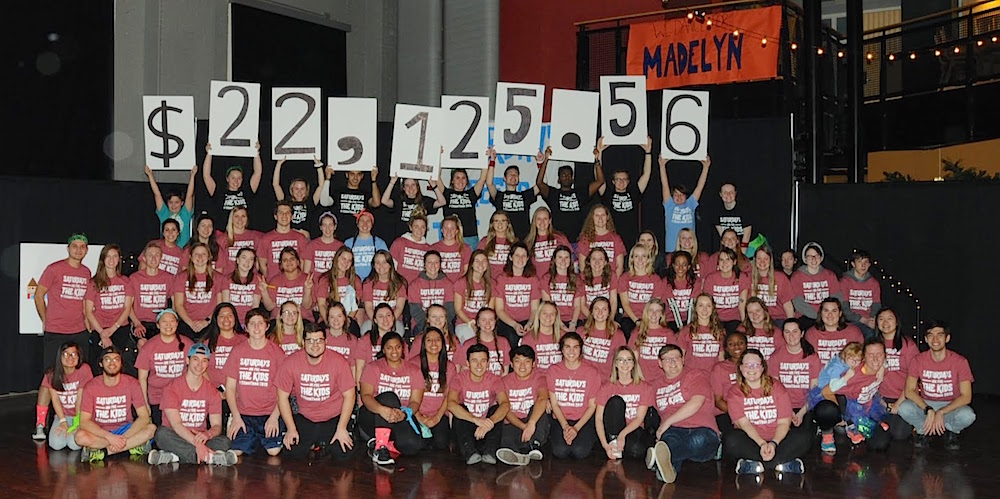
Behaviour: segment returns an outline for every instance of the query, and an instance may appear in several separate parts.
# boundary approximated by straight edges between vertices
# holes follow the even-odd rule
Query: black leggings
[[[431,439],[424,439],[424,449],[443,450],[447,450],[451,439],[451,428],[449,423],[449,419],[446,414],[441,419],[437,425],[430,428],[432,435]]]
[[[495,424],[493,428],[487,432],[483,439],[477,440],[474,434],[477,428],[474,423],[455,417],[453,422],[454,432],[459,451],[463,459],[467,459],[474,454],[494,455],[499,447],[503,425],[503,422]],[[493,416],[499,405],[492,405],[487,412],[487,417]]]
[[[513,328],[504,322],[498,319],[496,325],[496,332],[500,335],[508,339],[509,342],[512,349],[517,347],[519,345],[521,337],[516,332]],[[519,323],[524,327],[528,322],[527,320]]]
[[[362,404],[357,417],[357,427],[365,442],[375,437],[376,428],[390,428],[392,441],[397,450],[403,455],[414,455],[422,449],[424,444],[421,435],[415,431],[406,419],[399,422],[390,424],[380,415],[374,413]],[[384,406],[397,409],[401,408],[401,403],[397,395],[393,392],[385,392],[375,396],[375,400]]]
[[[627,426],[625,415],[626,404],[620,396],[615,395],[610,398],[604,407],[603,420],[605,437],[609,443]],[[644,457],[647,449],[655,444],[655,438],[645,428],[641,427],[626,436],[623,451],[623,457],[640,459]]]
[[[286,454],[291,458],[300,459],[307,457],[316,444],[326,444],[326,449],[333,461],[340,461],[349,458],[353,453],[352,449],[343,450],[339,441],[330,443],[336,432],[340,416],[335,417],[327,421],[317,422],[311,421],[299,413],[293,416],[300,441],[289,449]]]
[[[563,430],[558,420],[553,413],[551,424],[551,434],[550,438],[553,456],[559,459],[564,459],[568,458],[577,459],[584,459],[588,457],[593,449],[594,445],[598,440],[596,433],[595,423],[593,417],[587,421],[571,444],[566,443]],[[567,423],[572,426],[576,424],[579,420],[567,420]]]
[[[761,461],[760,446],[741,429],[735,429],[723,434],[722,443],[724,457],[729,460],[747,459],[762,462],[766,469],[772,469],[778,464],[785,463],[797,458],[803,457],[808,451],[812,442],[813,434],[806,428],[792,426],[784,438],[777,446],[774,458],[769,461]]]

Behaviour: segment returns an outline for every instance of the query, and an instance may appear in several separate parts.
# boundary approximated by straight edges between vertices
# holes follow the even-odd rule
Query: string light
[[[871,61],[873,59],[874,55],[873,53],[869,52],[866,55],[867,60]]]
[[[937,49],[934,50],[934,54],[935,56],[939,56],[941,55],[941,51]]]
[[[895,55],[893,54],[889,54],[888,59],[890,61],[894,61],[895,59]]]
[[[712,19],[706,19],[705,23],[706,25],[706,26],[710,27],[714,24],[713,23]]]
[[[687,15],[687,17],[689,21],[694,19],[695,15],[693,12],[689,12]]]
[[[817,55],[823,55],[824,53],[824,49],[822,47],[818,47],[820,48],[817,48]]]
[[[732,34],[734,38],[735,37],[739,37],[740,33],[741,32],[737,29],[738,30],[734,30]]]
[[[978,40],[977,42],[977,46],[982,46],[984,42],[982,40]]]
[[[993,36],[991,39],[992,42],[995,43],[998,41],[998,36]]]
[[[766,46],[767,42],[767,38],[765,37],[766,38],[762,38],[761,43],[762,46]]]
[[[909,57],[911,60],[915,60],[916,58],[916,53],[911,53]]]
[[[839,58],[843,58],[844,57],[844,53],[843,51],[839,51],[838,50],[837,55]]]
[[[797,50],[798,46],[798,44],[794,42],[792,42],[790,48],[793,50]]]
[[[960,47],[956,46],[954,49],[954,53],[956,54],[959,54],[960,52]]]

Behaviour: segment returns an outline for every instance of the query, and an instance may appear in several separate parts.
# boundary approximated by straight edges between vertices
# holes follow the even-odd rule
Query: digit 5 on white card
[[[442,157],[442,167],[451,168],[484,169],[489,167],[485,152],[489,145],[489,130],[488,115],[489,97],[473,96],[461,96],[443,95],[441,101],[441,108],[445,119],[444,132],[442,138],[444,153]]]
[[[216,156],[253,157],[257,154],[256,147],[259,129],[260,84],[222,81],[211,81],[209,134],[207,139],[212,146],[212,154]]]
[[[327,148],[328,164],[336,171],[369,171],[376,166],[377,122],[377,100],[373,98],[336,98],[328,98],[328,144]]]
[[[600,76],[600,96],[601,128],[605,145],[645,145],[648,135],[647,122],[646,87],[645,76],[631,76],[613,75],[615,76]]]
[[[541,147],[542,111],[544,100],[544,85],[500,82],[497,85],[497,97],[495,101],[494,126],[494,148],[498,154],[510,154],[534,156]]]

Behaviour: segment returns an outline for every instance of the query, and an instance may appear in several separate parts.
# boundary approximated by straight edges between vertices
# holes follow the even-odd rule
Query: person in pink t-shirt
[[[886,421],[889,425],[892,438],[897,441],[909,438],[913,431],[912,427],[898,415],[899,406],[906,400],[905,393],[906,380],[913,361],[920,352],[915,342],[902,332],[896,311],[889,307],[882,307],[875,317],[878,335],[886,346],[886,367],[884,379],[879,388],[879,392],[891,412],[886,417]]]
[[[457,372],[454,364],[448,357],[447,341],[443,332],[436,327],[431,326],[419,337],[422,341],[418,347],[415,342],[412,350],[419,353],[409,361],[422,377],[424,391],[422,400],[418,411],[414,412],[414,418],[422,425],[430,430],[431,437],[425,440],[424,448],[438,450],[447,450],[451,431],[449,418],[447,417],[448,407],[447,399],[450,385],[457,377]]]
[[[595,426],[599,442],[603,448],[608,459],[615,460],[625,457],[635,459],[643,458],[654,443],[653,435],[645,425],[648,408],[654,405],[653,389],[651,383],[647,382],[637,363],[635,354],[628,346],[618,347],[614,355],[614,366],[611,371],[610,380],[601,387],[596,398]]]
[[[613,354],[620,346],[624,346],[627,342],[624,334],[617,323],[611,318],[610,309],[610,303],[607,298],[599,297],[591,303],[589,316],[580,330],[583,340],[583,356],[585,360],[594,364],[600,372],[610,371],[613,366]]]
[[[332,268],[335,254],[343,246],[342,242],[336,239],[337,219],[335,215],[329,211],[326,211],[319,216],[320,236],[310,241],[302,253],[304,259],[312,265],[304,270],[316,276],[322,275]]]
[[[925,334],[925,340],[931,349],[916,356],[909,369],[905,390],[906,400],[898,406],[898,414],[918,431],[913,445],[918,448],[928,446],[928,437],[944,435],[946,448],[950,450],[959,450],[958,435],[975,421],[976,415],[971,406],[973,376],[967,359],[958,353],[948,350],[947,345],[951,338],[951,331],[944,321],[936,320],[931,322]]]
[[[666,275],[664,279],[663,298],[668,308],[668,327],[674,330],[679,330],[686,325],[690,324],[694,319],[693,307],[694,299],[700,292],[702,285],[695,272],[691,255],[685,251],[679,250],[670,254],[671,262],[666,271]]]
[[[670,251],[667,257],[667,264],[672,266],[672,258],[676,252],[681,251],[688,253],[690,257],[690,266],[696,277],[700,279],[717,270],[717,264],[707,252],[699,250],[697,238],[693,230],[688,228],[684,228],[679,231],[676,248],[664,248]]]
[[[236,317],[241,324],[247,312],[264,304],[265,308],[273,309],[276,305],[263,290],[266,285],[258,273],[256,253],[252,248],[241,248],[238,252],[234,269],[227,275],[223,276],[220,297],[221,302],[232,304],[236,311]]]
[[[158,242],[153,241],[147,244],[142,253],[150,265],[131,274],[129,281],[134,298],[129,317],[133,328],[132,333],[137,339],[137,343],[140,348],[146,340],[146,336],[154,336],[157,332],[155,320],[156,314],[167,306],[168,299],[172,297],[175,276],[158,268],[163,254]]]
[[[423,439],[411,414],[419,412],[423,399],[425,384],[421,371],[411,363],[405,361],[405,351],[402,336],[390,330],[381,339],[381,347],[377,359],[365,366],[360,379],[360,394],[362,405],[357,417],[359,435],[367,441],[372,460],[379,465],[392,465],[400,455],[413,456],[423,448]]]
[[[750,283],[750,278],[735,267],[736,253],[726,247],[719,251],[718,266],[719,270],[709,274],[702,279],[703,292],[711,296],[720,319],[728,331],[734,331],[745,317],[745,306],[749,291]]]
[[[544,277],[549,274],[555,252],[560,246],[570,247],[571,244],[567,236],[553,227],[551,213],[548,207],[542,206],[534,211],[531,226],[524,240],[525,244],[531,251],[531,256],[540,276]],[[572,256],[571,254],[569,267],[572,267]]]
[[[162,222],[162,231],[163,238],[159,240],[150,241],[150,244],[156,244],[162,251],[162,257],[158,263],[145,261],[144,255],[139,255],[139,271],[145,270],[149,265],[156,266],[161,270],[171,275],[175,275],[179,272],[183,270],[182,259],[185,253],[183,248],[178,245],[180,229],[180,225],[178,221],[173,219],[167,219]]]
[[[227,302],[218,304],[212,314],[212,320],[203,335],[199,338],[199,342],[208,346],[211,357],[208,369],[208,375],[212,387],[224,393],[226,382],[226,377],[223,371],[229,356],[235,346],[246,341],[247,337],[239,323],[237,311],[233,305]],[[226,408],[225,415],[229,414],[228,408]]]
[[[211,268],[209,264],[210,257],[208,247],[203,243],[195,243],[191,250],[191,258],[185,271],[178,274],[174,282],[173,293],[173,307],[177,310],[176,314],[180,320],[179,333],[190,339],[197,337],[208,324],[210,315],[214,307],[217,303],[221,285],[221,275]]]
[[[498,321],[496,313],[492,308],[482,308],[476,315],[476,322],[475,335],[471,338],[464,341],[454,356],[454,362],[460,372],[469,368],[467,361],[467,351],[472,345],[481,344],[486,345],[490,360],[489,367],[490,372],[500,377],[507,376],[510,365],[510,356],[511,346],[507,339],[497,334],[496,327]]]
[[[472,252],[468,260],[468,268],[462,277],[454,281],[454,305],[456,318],[455,334],[462,343],[475,335],[475,318],[481,308],[493,308],[493,281],[488,257],[484,250],[478,249]]]
[[[217,266],[224,273],[229,273],[234,269],[239,250],[246,248],[256,250],[261,233],[257,231],[249,229],[249,212],[245,206],[234,207],[230,212],[225,232],[225,256],[220,256]]]
[[[657,298],[653,298],[645,307],[642,318],[632,336],[627,343],[637,354],[639,365],[644,372],[656,372],[658,364],[657,354],[662,346],[669,344],[678,344],[678,339],[674,332],[666,326],[664,302]]]
[[[523,466],[534,460],[541,460],[543,456],[541,448],[548,440],[552,420],[546,413],[548,406],[548,391],[544,375],[535,368],[535,351],[527,345],[520,345],[511,351],[513,370],[512,374],[503,378],[503,384],[511,408],[506,417],[501,434],[500,448],[497,452],[497,458],[503,463],[513,466]]]
[[[768,374],[767,363],[758,349],[747,349],[740,359],[736,385],[732,386],[727,397],[729,413],[735,427],[723,433],[723,454],[726,459],[736,462],[736,474],[760,475],[768,468],[781,473],[802,474],[804,470],[803,457],[811,445],[813,435],[801,427],[793,427],[791,423],[792,408],[786,391],[779,381]]]
[[[215,224],[208,212],[202,211],[197,218],[194,227],[195,230],[185,246],[181,262],[182,267],[186,264],[190,257],[190,250],[193,249],[195,243],[201,243],[207,246],[210,252],[210,263],[213,268],[221,272],[226,266],[226,260],[228,256],[228,252],[226,248],[228,241],[226,234],[215,229]]]
[[[848,321],[858,326],[867,338],[874,336],[877,327],[875,315],[881,307],[881,289],[879,281],[869,273],[872,261],[871,255],[866,250],[855,250],[851,260],[851,269],[843,274],[840,280],[841,296],[846,306],[844,311]]]
[[[363,305],[361,298],[363,287],[354,267],[354,255],[351,249],[345,246],[337,250],[333,262],[333,267],[320,277],[314,290],[315,295],[318,305],[320,322],[326,317],[328,304],[332,302],[339,302],[344,306],[350,320],[349,329],[357,336],[361,335],[358,321]]]
[[[637,245],[632,248],[629,258],[629,267],[628,272],[620,276],[618,292],[624,313],[622,317],[622,328],[626,336],[630,336],[635,326],[639,321],[646,303],[653,297],[662,298],[666,295],[662,279],[654,273],[653,263],[649,256],[649,249],[642,245]]]
[[[746,311],[746,318],[737,329],[747,335],[747,342],[749,347],[759,349],[767,360],[775,350],[783,347],[783,339],[780,328],[773,321],[765,302],[760,297],[752,296],[747,300]]]
[[[458,374],[455,381],[449,389],[448,407],[453,416],[453,427],[459,452],[468,466],[481,463],[496,464],[503,420],[511,408],[501,378],[489,372],[490,357],[486,346],[479,344],[470,346],[466,353],[469,369]]]
[[[51,449],[56,450],[67,448],[74,450],[80,449],[74,439],[71,428],[76,426],[73,421],[79,410],[79,393],[83,386],[93,378],[92,369],[81,359],[79,346],[72,342],[65,342],[60,347],[58,364],[46,372],[42,382],[42,390],[49,394],[54,412],[54,423],[48,432],[48,444]],[[36,428],[44,430],[44,417],[41,422],[36,421]],[[45,435],[43,430],[40,440],[44,439]]]
[[[765,245],[757,249],[754,255],[749,292],[749,297],[757,297],[763,301],[771,318],[779,322],[795,316],[795,311],[792,301],[795,297],[789,280],[782,271],[775,272],[772,255],[772,251],[769,246]]]
[[[542,301],[537,310],[531,323],[528,328],[528,332],[521,340],[521,344],[529,346],[534,350],[538,369],[544,372],[548,367],[561,361],[562,357],[559,345],[559,339],[565,331],[558,315],[558,309],[554,303],[549,301]]]
[[[864,343],[864,336],[856,326],[847,323],[840,301],[833,297],[828,297],[822,301],[820,308],[820,321],[806,332],[806,338],[814,347],[821,361],[825,364],[829,362],[831,358],[839,354],[842,349],[850,342]]]
[[[408,293],[409,311],[412,318],[413,331],[420,331],[424,329],[427,309],[431,304],[439,304],[444,306],[448,312],[449,318],[454,317],[454,297],[453,284],[441,271],[441,255],[432,249],[424,254],[424,269],[416,279],[409,284]]]
[[[128,320],[134,300],[134,293],[129,283],[129,279],[121,274],[121,248],[116,244],[108,244],[102,248],[96,271],[88,287],[84,302],[84,312],[91,329],[97,336],[99,346],[104,349],[113,343],[124,350],[129,340]],[[125,366],[126,372],[134,372],[134,366]]]
[[[52,363],[61,344],[67,340],[79,344],[84,359],[88,359],[89,349],[89,334],[84,313],[84,302],[88,284],[91,278],[91,272],[82,262],[88,251],[88,240],[84,234],[73,234],[67,241],[68,258],[49,264],[38,280],[36,290],[33,297],[36,310],[43,326],[43,368],[52,367]],[[41,405],[48,406],[49,401],[45,399]]]
[[[808,428],[812,427],[813,419],[809,411],[808,392],[818,384],[818,379],[822,366],[821,362],[813,347],[804,337],[799,319],[790,317],[783,325],[783,346],[775,350],[769,360],[774,375],[782,384],[788,393],[793,410],[792,423],[795,427],[804,425]]]
[[[704,260],[705,263],[701,266],[701,272],[700,276],[703,278],[708,275],[719,270],[719,259],[724,250],[728,249],[732,251],[736,257],[734,260],[734,267],[740,271],[740,273],[751,274],[754,263],[747,258],[742,250],[740,238],[738,234],[732,228],[727,228],[722,233],[720,237],[720,248],[721,249]]]
[[[589,255],[594,248],[600,248],[604,249],[615,276],[621,276],[625,269],[624,264],[627,249],[622,239],[616,231],[614,222],[607,207],[601,204],[596,204],[590,210],[585,219],[584,224],[578,239],[578,251],[581,269],[584,265],[584,255]]]
[[[572,249],[567,245],[560,245],[555,249],[551,258],[551,263],[543,276],[540,277],[542,300],[554,302],[559,309],[559,317],[568,331],[576,331],[580,317],[583,298],[583,294],[578,275],[573,268]]]
[[[495,278],[501,275],[509,256],[511,245],[518,241],[510,222],[508,215],[502,211],[495,211],[490,220],[490,225],[487,234],[478,242],[477,249],[485,250],[489,260],[492,274]]]
[[[527,324],[536,313],[541,297],[542,284],[538,282],[536,270],[531,260],[527,245],[518,241],[511,246],[508,260],[501,274],[496,277],[493,295],[497,298],[494,303],[499,320],[498,330],[512,345],[516,345],[527,332]]]
[[[215,389],[205,378],[211,359],[210,347],[198,342],[187,351],[187,368],[184,375],[168,384],[164,391],[162,406],[165,424],[156,430],[155,439],[158,449],[150,452],[147,460],[152,465],[166,464],[176,462],[188,464],[204,464],[230,466],[237,464],[238,455],[230,449],[232,443],[223,432],[222,403]]]
[[[727,334],[725,341],[725,359],[717,363],[708,371],[716,409],[716,421],[719,428],[728,428],[733,426],[728,414],[728,405],[726,398],[730,389],[736,382],[738,368],[737,364],[743,353],[747,348],[747,337],[740,331]]]
[[[165,386],[173,380],[182,376],[185,364],[185,353],[191,343],[187,338],[177,334],[178,320],[176,312],[169,308],[160,312],[157,319],[159,334],[146,342],[140,350],[135,363],[138,373],[138,380],[150,409],[153,424],[159,425],[162,421],[162,414],[159,406]]]
[[[359,343],[358,338],[348,330],[348,317],[343,305],[338,302],[332,302],[329,307],[326,321],[327,335],[327,348],[341,355],[349,364],[356,383],[359,381],[361,373],[357,357],[364,349]]]
[[[409,231],[393,241],[388,252],[398,265],[398,271],[407,282],[415,280],[424,269],[424,254],[431,249],[431,245],[426,241],[426,237],[428,222],[424,213],[413,214],[408,223]]]
[[[292,301],[286,301],[280,305],[279,319],[268,334],[268,338],[280,347],[286,355],[290,355],[304,348],[304,333],[305,325],[299,307]]]
[[[259,265],[264,276],[269,278],[281,271],[281,253],[284,248],[290,247],[299,251],[304,251],[309,241],[307,237],[292,229],[291,224],[293,217],[293,209],[290,203],[286,201],[279,201],[276,205],[274,212],[276,223],[275,229],[261,236],[257,249]],[[306,268],[311,268],[311,262],[306,261],[301,267]]]
[[[822,388],[822,400],[813,407],[815,419],[822,432],[821,451],[831,455],[836,453],[836,447],[833,436],[833,427],[842,423],[846,424],[846,434],[855,446],[868,439],[868,447],[873,450],[885,450],[891,440],[887,433],[888,427],[879,424],[886,413],[886,407],[878,393],[878,389],[884,377],[885,367],[885,345],[876,338],[863,343],[863,363],[855,367],[849,367],[842,377],[832,381]]]
[[[372,260],[373,271],[364,281],[362,285],[361,298],[363,302],[366,316],[373,318],[375,307],[385,302],[392,308],[396,322],[395,331],[401,335],[404,333],[403,314],[407,306],[407,279],[396,270],[397,257],[384,250],[377,250]],[[371,319],[368,319],[361,326],[361,331],[366,332],[371,328]],[[423,252],[421,252],[421,272],[423,268]]]
[[[467,271],[473,249],[466,242],[462,232],[462,225],[457,215],[453,215],[444,218],[441,223],[441,239],[429,248],[439,252],[442,259],[442,271],[452,282],[457,283]],[[472,236],[477,240],[479,238]]]
[[[581,312],[585,318],[589,313],[589,306],[597,297],[606,297],[609,301],[613,312],[617,313],[618,307],[618,276],[612,269],[609,263],[607,254],[603,248],[595,247],[588,254],[581,272],[580,286],[583,290],[583,300]]]
[[[584,459],[588,457],[598,439],[595,426],[596,398],[604,378],[591,363],[582,362],[582,340],[577,333],[568,333],[559,340],[564,361],[551,367],[546,374],[546,378],[552,417],[552,432],[551,439],[553,456],[558,459]]]
[[[691,368],[700,369],[708,372],[719,361],[724,360],[724,341],[726,334],[726,330],[716,311],[714,299],[705,292],[697,296],[694,306],[696,318],[693,323],[683,328],[677,335],[677,343],[685,352],[686,365]]]
[[[454,356],[461,344],[456,337],[451,331],[446,309],[442,305],[434,304],[427,309],[427,320],[425,326],[425,331],[420,333],[415,336],[408,350],[416,355],[420,352],[423,342],[424,333],[432,328],[438,329],[444,337],[444,348],[447,358],[450,362],[454,362]]]
[[[266,287],[262,287],[262,295],[268,296],[270,302],[277,304],[282,304],[290,301],[295,303],[303,311],[310,311],[313,306],[313,296],[312,289],[314,285],[314,280],[311,275],[305,274],[301,269],[301,262],[297,249],[286,247],[280,251],[280,261],[281,271],[269,278]],[[272,319],[278,319],[278,311],[276,307],[272,312]]]

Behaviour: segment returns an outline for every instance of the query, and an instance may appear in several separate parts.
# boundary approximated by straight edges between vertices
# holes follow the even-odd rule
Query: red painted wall
[[[548,121],[552,88],[574,89],[576,85],[576,54],[578,29],[574,23],[588,20],[662,10],[661,0],[503,0],[500,4],[500,80],[512,82],[539,83],[546,85],[546,94],[544,119]],[[683,7],[711,3],[707,0],[669,0],[668,8]],[[651,20],[642,17],[639,21]]]

